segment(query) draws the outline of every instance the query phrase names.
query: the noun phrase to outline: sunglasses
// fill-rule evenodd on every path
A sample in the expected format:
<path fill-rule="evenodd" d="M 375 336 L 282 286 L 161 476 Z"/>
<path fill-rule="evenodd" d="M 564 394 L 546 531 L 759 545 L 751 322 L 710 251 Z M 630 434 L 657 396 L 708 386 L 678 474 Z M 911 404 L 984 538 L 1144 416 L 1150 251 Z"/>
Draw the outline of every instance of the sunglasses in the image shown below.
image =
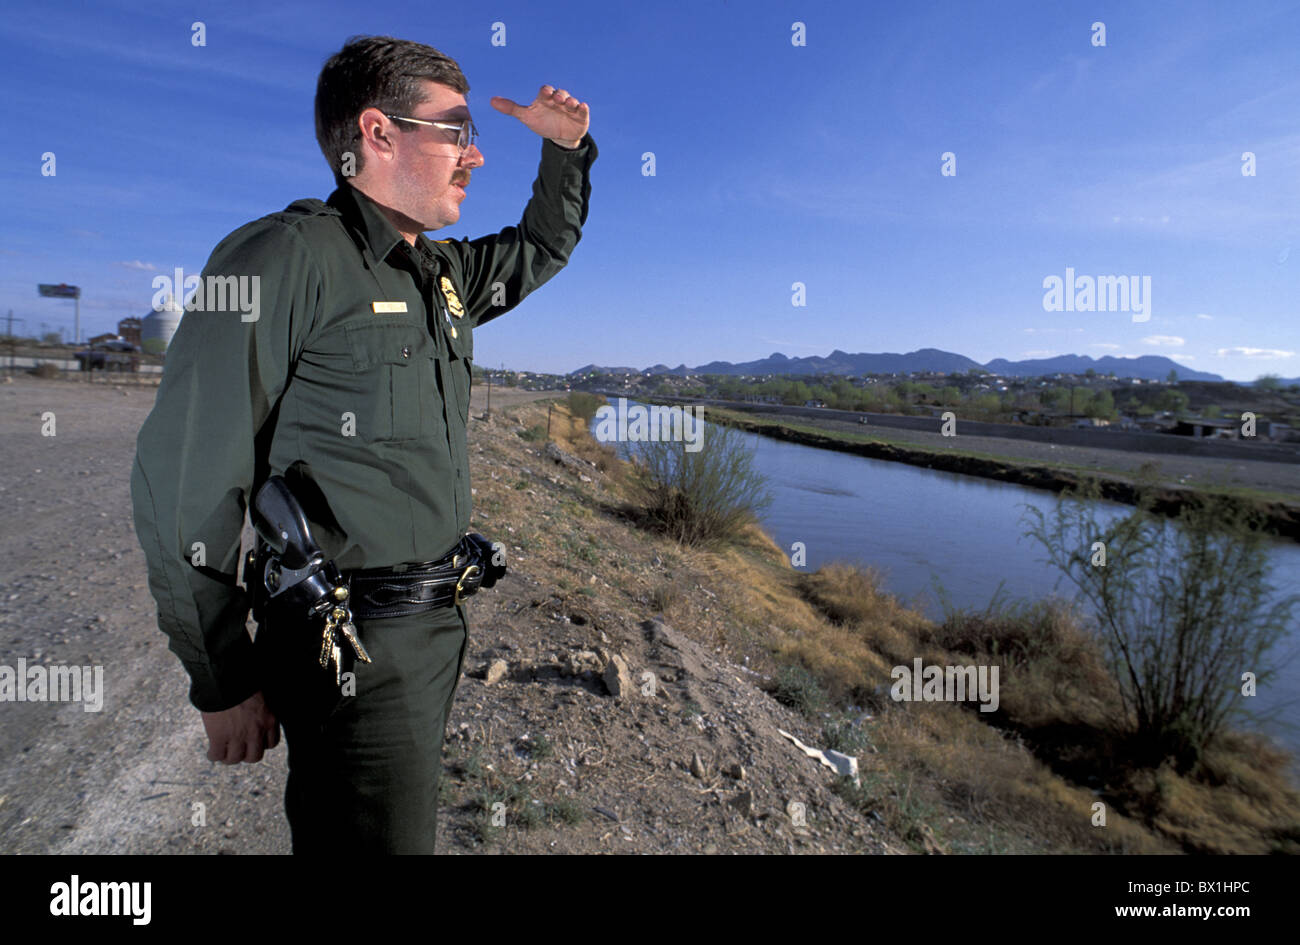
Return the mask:
<path fill-rule="evenodd" d="M 476 143 L 478 134 L 472 119 L 467 118 L 459 121 L 431 120 L 420 119 L 397 115 L 387 114 L 390 119 L 435 127 L 444 130 L 457 132 L 456 144 L 462 156 L 468 148 Z"/>

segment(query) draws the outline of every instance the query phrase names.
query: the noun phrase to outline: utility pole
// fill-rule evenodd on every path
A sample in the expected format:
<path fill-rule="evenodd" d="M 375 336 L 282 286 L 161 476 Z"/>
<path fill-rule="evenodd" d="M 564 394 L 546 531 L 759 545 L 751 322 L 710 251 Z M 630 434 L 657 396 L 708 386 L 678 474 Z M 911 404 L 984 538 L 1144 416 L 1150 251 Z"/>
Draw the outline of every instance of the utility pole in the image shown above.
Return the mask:
<path fill-rule="evenodd" d="M 15 371 L 15 361 L 16 339 L 13 333 L 13 325 L 15 321 L 20 322 L 25 322 L 24 319 L 14 319 L 12 308 L 8 310 L 7 321 L 6 335 L 8 339 L 9 351 L 9 373 L 12 375 Z"/>
<path fill-rule="evenodd" d="M 487 407 L 484 417 L 490 417 L 491 413 L 491 391 L 492 387 L 491 382 L 491 376 L 490 372 L 485 372 L 487 380 Z"/>

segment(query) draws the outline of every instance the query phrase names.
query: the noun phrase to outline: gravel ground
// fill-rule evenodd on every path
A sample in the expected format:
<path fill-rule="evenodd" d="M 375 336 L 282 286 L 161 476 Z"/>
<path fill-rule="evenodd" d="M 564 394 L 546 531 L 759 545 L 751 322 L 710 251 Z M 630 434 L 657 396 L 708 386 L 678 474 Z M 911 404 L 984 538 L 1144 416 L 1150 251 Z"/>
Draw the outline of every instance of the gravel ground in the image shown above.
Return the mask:
<path fill-rule="evenodd" d="M 8 518 L 0 546 L 0 663 L 14 667 L 18 658 L 44 663 L 104 667 L 103 709 L 89 713 L 82 702 L 0 703 L 0 850 L 20 853 L 221 852 L 239 847 L 250 852 L 277 852 L 288 849 L 288 832 L 276 803 L 240 804 L 242 796 L 281 795 L 284 753 L 272 753 L 269 762 L 241 772 L 208 762 L 201 718 L 187 703 L 188 680 L 155 624 L 155 605 L 145 582 L 144 560 L 134 534 L 128 486 L 135 436 L 154 400 L 155 387 L 106 387 L 20 377 L 0 388 L 0 440 L 6 473 L 0 491 Z M 53 413 L 55 436 L 41 436 L 42 415 Z M 191 826 L 201 813 L 207 829 Z"/>
<path fill-rule="evenodd" d="M 290 834 L 281 810 L 286 756 L 283 745 L 258 764 L 228 767 L 206 761 L 207 742 L 200 716 L 187 702 L 188 678 L 155 625 L 156 607 L 147 587 L 144 560 L 134 533 L 128 485 L 136 434 L 152 406 L 157 387 L 39 380 L 21 375 L 0 387 L 0 463 L 5 471 L 0 496 L 8 518 L 0 540 L 0 664 L 103 666 L 103 709 L 92 713 L 84 703 L 0 702 L 0 853 L 288 853 Z M 535 400 L 547 394 L 496 388 L 493 406 Z M 55 436 L 40 435 L 46 413 L 53 413 Z M 483 409 L 476 388 L 475 409 Z"/>

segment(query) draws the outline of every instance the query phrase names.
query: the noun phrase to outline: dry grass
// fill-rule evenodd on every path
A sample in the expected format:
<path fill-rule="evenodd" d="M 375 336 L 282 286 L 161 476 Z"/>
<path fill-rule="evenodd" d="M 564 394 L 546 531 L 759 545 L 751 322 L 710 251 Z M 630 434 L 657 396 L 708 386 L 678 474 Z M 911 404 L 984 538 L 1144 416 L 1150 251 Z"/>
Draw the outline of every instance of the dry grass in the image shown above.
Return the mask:
<path fill-rule="evenodd" d="M 598 442 L 589 434 L 587 424 L 581 417 L 575 416 L 563 402 L 556 402 L 551 408 L 551 439 L 561 449 L 594 464 L 597 470 L 607 475 L 616 482 L 623 478 L 627 465 L 618 460 L 615 448 Z"/>
<path fill-rule="evenodd" d="M 1001 836 L 1008 849 L 1148 853 L 1177 851 L 1255 853 L 1295 850 L 1300 834 L 1300 797 L 1287 779 L 1287 757 L 1251 737 L 1223 738 L 1202 770 L 1184 777 L 1167 770 L 1141 770 L 1129 763 L 1117 694 L 1096 642 L 1061 601 L 1009 605 L 989 613 L 955 613 L 936 625 L 906 611 L 877 589 L 873 574 L 836 565 L 802 578 L 801 591 L 832 623 L 818 642 L 804 640 L 803 651 L 825 654 L 843 650 L 845 629 L 855 629 L 887 663 L 907 665 L 915 657 L 940 665 L 998 664 L 1001 676 L 999 709 L 988 714 L 949 704 L 874 702 L 879 711 L 874 743 L 891 772 L 907 771 L 919 776 L 904 806 L 916 807 L 919 797 L 954 819 L 934 829 L 965 849 L 986 849 L 971 837 Z M 1106 827 L 1093 827 L 1093 804 L 1105 803 Z M 834 681 L 841 673 L 837 660 L 823 654 Z M 860 659 L 861 672 L 874 672 L 876 660 Z"/>

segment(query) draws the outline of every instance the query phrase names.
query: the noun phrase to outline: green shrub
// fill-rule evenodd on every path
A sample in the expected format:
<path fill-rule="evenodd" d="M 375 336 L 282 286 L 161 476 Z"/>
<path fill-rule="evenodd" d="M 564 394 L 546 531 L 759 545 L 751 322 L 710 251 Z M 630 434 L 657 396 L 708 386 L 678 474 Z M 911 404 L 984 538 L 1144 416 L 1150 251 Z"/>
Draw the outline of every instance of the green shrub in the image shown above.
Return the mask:
<path fill-rule="evenodd" d="M 1274 588 L 1270 585 L 1267 539 L 1258 511 L 1217 494 L 1197 496 L 1182 508 L 1176 522 L 1152 512 L 1154 490 L 1149 478 L 1139 486 L 1139 504 L 1131 514 L 1106 525 L 1098 522 L 1097 484 L 1060 498 L 1052 521 L 1033 507 L 1026 514 L 1034 523 L 1027 533 L 1044 545 L 1050 561 L 1072 581 L 1091 604 L 1123 704 L 1122 728 L 1133 733 L 1137 763 L 1155 766 L 1171 757 L 1182 771 L 1195 765 L 1232 719 L 1249 717 L 1241 691 L 1243 671 L 1253 672 L 1259 686 L 1275 672 L 1266 658 L 1270 649 L 1286 635 L 1299 594 L 1268 604 Z M 1097 542 L 1104 544 L 1105 565 L 1099 563 Z"/>
<path fill-rule="evenodd" d="M 569 394 L 565 402 L 568 409 L 574 416 L 579 417 L 588 424 L 594 419 L 596 411 L 604 401 L 604 397 L 581 391 L 574 391 Z"/>
<path fill-rule="evenodd" d="M 550 802 L 546 805 L 547 818 L 553 823 L 558 822 L 570 825 L 582 823 L 585 819 L 585 810 L 571 797 L 562 797 L 554 801 Z"/>
<path fill-rule="evenodd" d="M 753 454 L 746 446 L 738 430 L 712 423 L 705 428 L 697 450 L 689 452 L 686 439 L 635 443 L 636 454 L 648 473 L 642 485 L 645 510 L 650 524 L 682 544 L 703 545 L 732 540 L 770 504 L 772 498 L 765 491 L 766 479 L 753 468 Z"/>

